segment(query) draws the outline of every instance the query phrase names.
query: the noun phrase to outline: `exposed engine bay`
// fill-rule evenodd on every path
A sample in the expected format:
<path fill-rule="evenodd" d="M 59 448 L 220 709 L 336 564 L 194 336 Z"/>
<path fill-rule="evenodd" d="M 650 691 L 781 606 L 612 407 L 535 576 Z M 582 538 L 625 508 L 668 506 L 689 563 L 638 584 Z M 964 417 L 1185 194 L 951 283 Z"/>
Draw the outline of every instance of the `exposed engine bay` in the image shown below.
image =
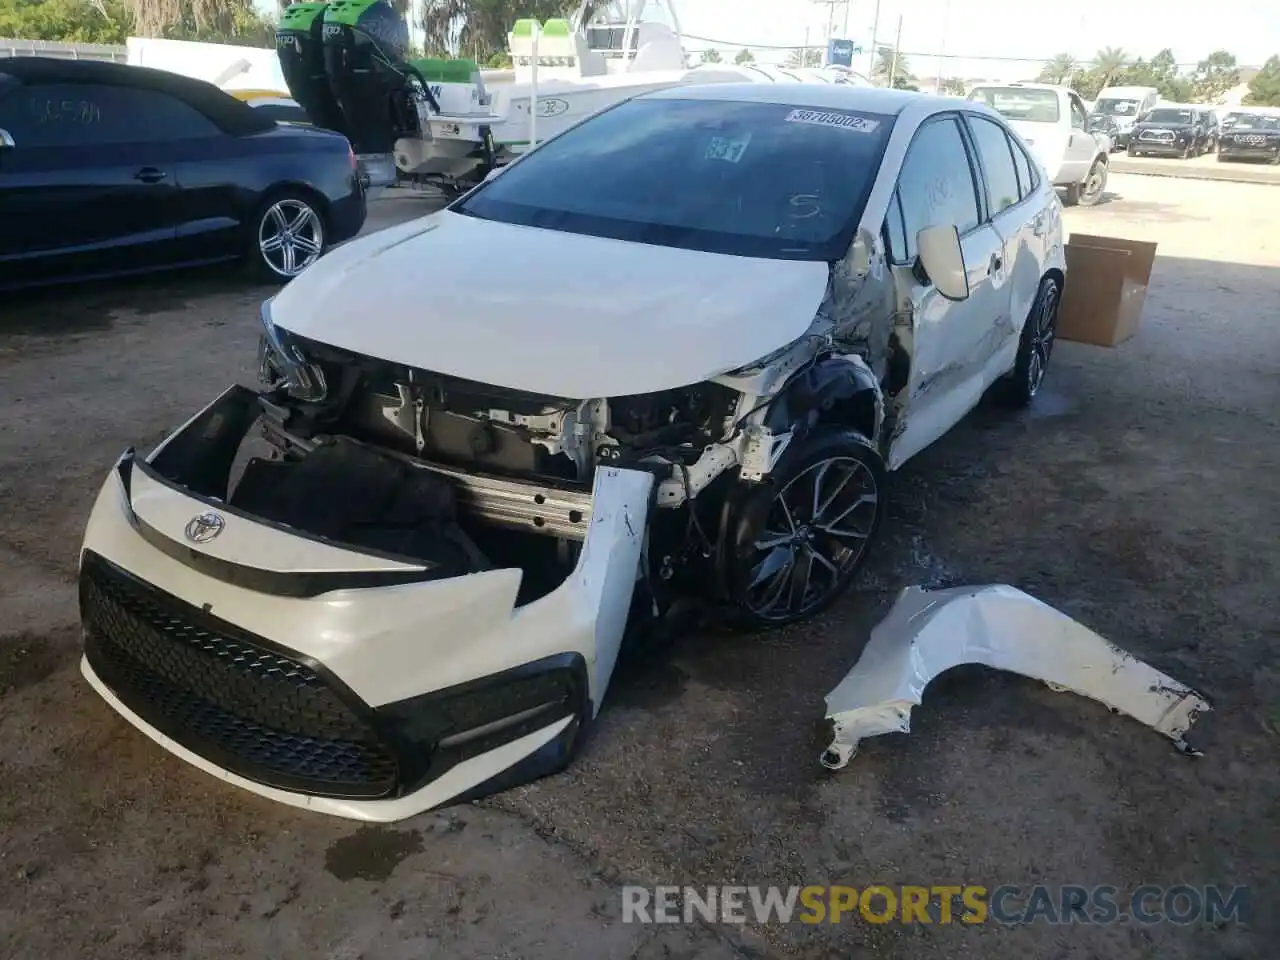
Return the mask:
<path fill-rule="evenodd" d="M 590 522 L 592 479 L 600 465 L 644 470 L 655 475 L 655 506 L 647 533 L 645 575 L 677 587 L 685 580 L 705 585 L 716 564 L 728 473 L 752 483 L 766 478 L 800 424 L 830 409 L 831 372 L 814 367 L 828 353 L 802 341 L 746 370 L 692 386 L 637 396 L 586 400 L 540 395 L 465 380 L 365 356 L 313 341 L 273 326 L 266 311 L 259 358 L 261 434 L 267 446 L 249 458 L 229 502 L 249 513 L 361 547 L 446 565 L 449 577 L 497 566 L 520 567 L 527 574 L 521 602 L 529 602 L 556 588 L 572 570 Z M 878 425 L 882 412 L 843 360 L 840 369 L 844 393 L 861 390 L 866 423 Z"/>

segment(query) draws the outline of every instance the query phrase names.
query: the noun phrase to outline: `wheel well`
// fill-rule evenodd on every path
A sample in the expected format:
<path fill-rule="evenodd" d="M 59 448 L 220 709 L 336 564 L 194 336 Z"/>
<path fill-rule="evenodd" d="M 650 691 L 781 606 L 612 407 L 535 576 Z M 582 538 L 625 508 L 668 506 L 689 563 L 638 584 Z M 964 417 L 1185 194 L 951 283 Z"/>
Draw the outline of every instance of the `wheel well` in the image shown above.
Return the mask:
<path fill-rule="evenodd" d="M 869 388 L 834 402 L 829 411 L 825 411 L 820 415 L 819 422 L 827 424 L 836 424 L 850 427 L 865 436 L 873 445 L 877 443 L 876 429 L 878 401 L 875 392 Z"/>

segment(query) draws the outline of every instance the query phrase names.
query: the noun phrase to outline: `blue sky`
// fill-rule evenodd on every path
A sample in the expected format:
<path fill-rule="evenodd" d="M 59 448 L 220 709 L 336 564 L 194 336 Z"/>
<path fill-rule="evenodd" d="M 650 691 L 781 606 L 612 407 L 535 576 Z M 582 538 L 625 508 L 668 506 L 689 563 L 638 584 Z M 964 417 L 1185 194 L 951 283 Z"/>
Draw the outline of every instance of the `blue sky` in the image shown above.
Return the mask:
<path fill-rule="evenodd" d="M 1163 47 L 1171 47 L 1180 62 L 1193 63 L 1218 47 L 1234 51 L 1242 64 L 1260 65 L 1267 57 L 1280 52 L 1280 1 L 1264 0 L 1122 0 L 881 0 L 878 42 L 891 44 L 900 13 L 903 17 L 902 49 L 915 54 L 909 63 L 914 73 L 925 79 L 936 75 L 938 50 L 975 57 L 1015 57 L 1042 60 L 1065 50 L 1082 59 L 1091 56 L 1100 46 L 1119 46 L 1136 56 L 1149 57 Z M 826 37 L 828 7 L 806 0 L 675 0 L 684 34 L 728 41 L 722 48 L 731 54 L 744 45 L 802 45 L 806 39 L 820 45 Z M 1002 79 L 1024 78 L 1037 72 L 1037 65 L 967 59 L 947 61 L 945 75 Z M 856 0 L 848 5 L 849 34 L 869 49 L 876 0 Z M 841 34 L 845 20 L 845 5 L 835 7 L 836 35 Z M 755 51 L 761 61 L 784 59 L 786 52 Z M 685 45 L 693 51 L 709 44 L 689 38 Z M 272 0 L 256 0 L 260 8 L 273 9 Z"/>

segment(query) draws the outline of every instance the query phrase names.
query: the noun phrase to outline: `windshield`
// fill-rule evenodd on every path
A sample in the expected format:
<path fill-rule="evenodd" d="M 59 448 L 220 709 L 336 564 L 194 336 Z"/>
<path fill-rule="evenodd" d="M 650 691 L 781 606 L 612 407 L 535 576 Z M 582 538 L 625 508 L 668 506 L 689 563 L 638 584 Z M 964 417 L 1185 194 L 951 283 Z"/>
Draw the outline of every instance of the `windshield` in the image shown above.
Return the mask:
<path fill-rule="evenodd" d="M 1146 122 L 1155 123 L 1184 124 L 1190 124 L 1194 122 L 1194 111 L 1182 109 L 1162 109 L 1158 108 L 1151 111 L 1145 118 Z"/>
<path fill-rule="evenodd" d="M 1106 116 L 1116 116 L 1121 117 L 1136 116 L 1140 103 L 1137 99 L 1108 99 L 1099 99 L 1095 106 L 1094 112 Z"/>
<path fill-rule="evenodd" d="M 452 207 L 455 212 L 491 220 L 602 237 L 744 256 L 832 261 L 845 255 L 878 170 L 893 118 L 885 115 L 805 108 L 776 103 L 645 98 L 624 102 L 553 138 Z"/>
<path fill-rule="evenodd" d="M 1222 126 L 1240 130 L 1280 130 L 1280 117 L 1269 116 L 1257 114 L 1244 114 L 1237 113 L 1229 115 L 1223 119 Z"/>
<path fill-rule="evenodd" d="M 1060 117 L 1058 92 L 1054 90 L 1034 89 L 1015 87 L 992 87 L 975 87 L 970 93 L 968 99 L 974 101 L 981 101 L 1010 120 L 1056 123 Z"/>

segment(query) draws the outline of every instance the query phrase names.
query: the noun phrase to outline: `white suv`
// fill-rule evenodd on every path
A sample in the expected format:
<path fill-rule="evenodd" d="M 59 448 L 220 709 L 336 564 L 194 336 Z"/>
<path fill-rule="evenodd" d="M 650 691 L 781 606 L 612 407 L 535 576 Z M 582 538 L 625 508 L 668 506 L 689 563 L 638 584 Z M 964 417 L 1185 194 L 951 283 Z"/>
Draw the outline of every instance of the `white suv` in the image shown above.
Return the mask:
<path fill-rule="evenodd" d="M 656 91 L 621 103 L 548 140 L 443 211 L 348 243 L 303 272 L 262 308 L 261 389 L 232 387 L 145 457 L 126 452 L 107 478 L 89 520 L 80 566 L 85 676 L 116 710 L 166 748 L 231 783 L 293 805 L 359 819 L 390 820 L 550 773 L 566 764 L 601 705 L 627 628 L 692 599 L 719 602 L 750 626 L 789 624 L 818 613 L 841 595 L 864 562 L 885 512 L 887 475 L 948 430 L 993 386 L 1018 405 L 1035 396 L 1051 353 L 1065 270 L 1060 202 L 1018 137 L 995 111 L 954 99 L 842 85 L 723 84 Z"/>
<path fill-rule="evenodd" d="M 1009 124 L 1020 134 L 1056 186 L 1063 190 L 1066 205 L 1094 205 L 1103 198 L 1107 181 L 1112 143 L 1107 132 L 1089 132 L 1089 113 L 1080 97 L 1067 87 L 1032 83 L 1014 83 L 1005 85 L 983 85 L 972 88 L 968 96 L 970 100 L 984 103 L 1004 116 Z"/>

